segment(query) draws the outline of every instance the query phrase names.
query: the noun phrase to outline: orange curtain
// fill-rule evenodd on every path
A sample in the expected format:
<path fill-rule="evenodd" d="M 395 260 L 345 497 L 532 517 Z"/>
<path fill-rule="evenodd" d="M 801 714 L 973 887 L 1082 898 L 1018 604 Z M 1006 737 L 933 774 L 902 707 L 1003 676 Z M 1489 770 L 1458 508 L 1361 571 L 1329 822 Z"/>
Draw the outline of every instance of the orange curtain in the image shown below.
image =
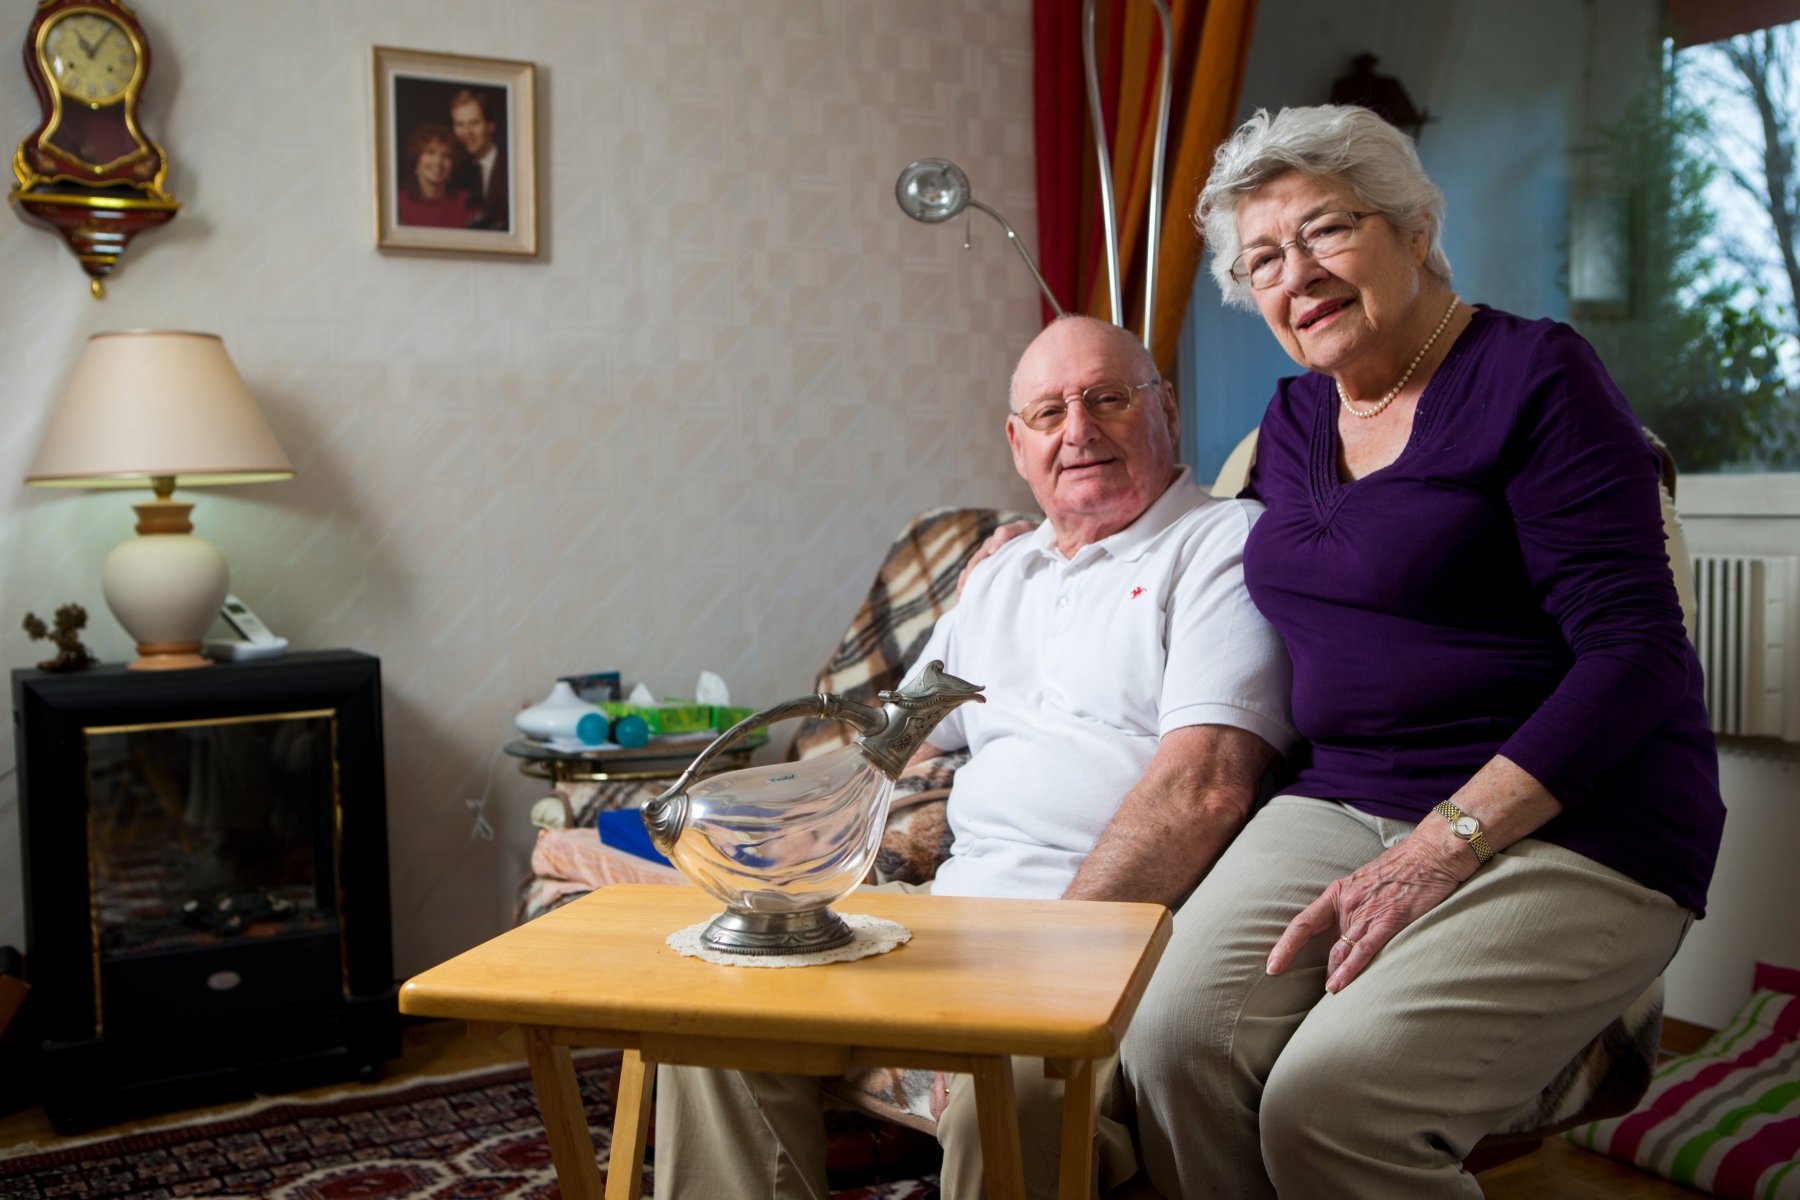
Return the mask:
<path fill-rule="evenodd" d="M 1170 0 L 1174 47 L 1172 93 L 1152 350 L 1164 375 L 1174 372 L 1178 339 L 1204 249 L 1191 216 L 1217 146 L 1232 130 L 1255 22 L 1255 0 Z M 1161 28 L 1152 6 L 1144 0 L 1100 0 L 1096 13 L 1097 51 L 1113 164 L 1126 326 L 1141 331 L 1149 201 L 1161 53 Z M 1080 249 L 1070 257 L 1079 265 L 1076 290 L 1082 311 L 1106 319 L 1111 317 L 1095 158 L 1082 106 L 1081 180 L 1049 180 L 1040 171 L 1040 210 L 1079 207 Z M 1075 53 L 1079 55 L 1079 3 L 1039 0 L 1040 5 L 1057 8 L 1075 19 Z M 1046 186 L 1072 189 L 1054 200 L 1044 194 Z M 1039 128 L 1040 154 L 1046 138 Z"/>

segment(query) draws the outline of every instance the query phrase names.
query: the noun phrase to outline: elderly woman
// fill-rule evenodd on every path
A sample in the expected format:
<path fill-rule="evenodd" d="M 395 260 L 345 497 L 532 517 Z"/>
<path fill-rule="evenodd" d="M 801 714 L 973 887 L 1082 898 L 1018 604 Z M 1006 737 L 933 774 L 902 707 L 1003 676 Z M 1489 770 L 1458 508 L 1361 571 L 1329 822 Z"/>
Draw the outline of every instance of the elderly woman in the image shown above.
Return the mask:
<path fill-rule="evenodd" d="M 1703 906 L 1724 819 L 1697 660 L 1686 640 L 1661 528 L 1657 458 L 1592 349 L 1567 326 L 1462 303 L 1442 243 L 1444 205 L 1408 138 L 1362 108 L 1320 107 L 1258 113 L 1221 148 L 1198 208 L 1226 301 L 1256 308 L 1305 375 L 1283 380 L 1265 413 L 1247 494 L 1266 506 L 1245 547 L 1246 585 L 1291 652 L 1294 722 L 1313 745 L 1310 765 L 1251 821 L 1177 915 L 1175 936 L 1122 1051 L 1150 1178 L 1167 1197 L 1479 1197 L 1459 1160 L 1537 1092 L 1660 974 Z"/>

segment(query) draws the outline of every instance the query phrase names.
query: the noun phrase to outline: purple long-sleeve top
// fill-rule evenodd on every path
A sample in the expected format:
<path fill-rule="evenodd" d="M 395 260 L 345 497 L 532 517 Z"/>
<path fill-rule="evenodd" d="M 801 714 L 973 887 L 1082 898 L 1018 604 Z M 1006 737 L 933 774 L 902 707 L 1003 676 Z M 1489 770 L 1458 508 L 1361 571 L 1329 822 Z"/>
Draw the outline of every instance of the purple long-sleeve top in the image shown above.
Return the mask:
<path fill-rule="evenodd" d="M 1499 753 L 1543 783 L 1564 809 L 1532 835 L 1604 863 L 1701 914 L 1724 824 L 1715 746 L 1703 707 L 1701 667 L 1687 639 L 1665 546 L 1655 453 L 1591 347 L 1567 325 L 1481 309 L 1451 349 L 1419 400 L 1410 439 L 1396 462 L 1350 483 L 1339 482 L 1336 389 L 1317 373 L 1282 380 L 1265 416 L 1247 492 L 1267 506 L 1245 546 L 1245 576 L 1253 600 L 1285 640 L 1293 665 L 1293 718 L 1313 752 L 1289 793 L 1345 802 L 1372 814 L 1417 822 Z"/>

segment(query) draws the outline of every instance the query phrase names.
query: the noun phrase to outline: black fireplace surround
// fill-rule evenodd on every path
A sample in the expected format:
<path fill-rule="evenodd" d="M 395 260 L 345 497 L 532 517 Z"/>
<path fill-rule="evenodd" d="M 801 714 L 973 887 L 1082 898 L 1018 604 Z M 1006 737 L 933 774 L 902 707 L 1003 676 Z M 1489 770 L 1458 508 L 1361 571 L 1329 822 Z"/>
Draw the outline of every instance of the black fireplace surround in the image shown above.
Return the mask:
<path fill-rule="evenodd" d="M 29 972 L 41 1098 L 58 1129 L 69 1133 L 132 1115 L 355 1076 L 372 1079 L 399 1050 L 391 946 L 379 660 L 348 650 L 174 672 L 131 672 L 113 665 L 73 674 L 13 672 Z"/>

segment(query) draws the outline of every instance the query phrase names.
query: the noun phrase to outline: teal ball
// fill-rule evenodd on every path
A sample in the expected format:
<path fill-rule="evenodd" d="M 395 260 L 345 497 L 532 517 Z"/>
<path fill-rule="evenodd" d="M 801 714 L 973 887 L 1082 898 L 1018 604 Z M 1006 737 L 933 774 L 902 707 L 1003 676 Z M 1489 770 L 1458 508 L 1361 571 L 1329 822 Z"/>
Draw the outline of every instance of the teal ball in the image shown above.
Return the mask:
<path fill-rule="evenodd" d="M 613 725 L 612 731 L 613 740 L 622 747 L 630 749 L 641 748 L 647 744 L 649 737 L 649 727 L 643 718 L 633 715 L 621 716 Z"/>

